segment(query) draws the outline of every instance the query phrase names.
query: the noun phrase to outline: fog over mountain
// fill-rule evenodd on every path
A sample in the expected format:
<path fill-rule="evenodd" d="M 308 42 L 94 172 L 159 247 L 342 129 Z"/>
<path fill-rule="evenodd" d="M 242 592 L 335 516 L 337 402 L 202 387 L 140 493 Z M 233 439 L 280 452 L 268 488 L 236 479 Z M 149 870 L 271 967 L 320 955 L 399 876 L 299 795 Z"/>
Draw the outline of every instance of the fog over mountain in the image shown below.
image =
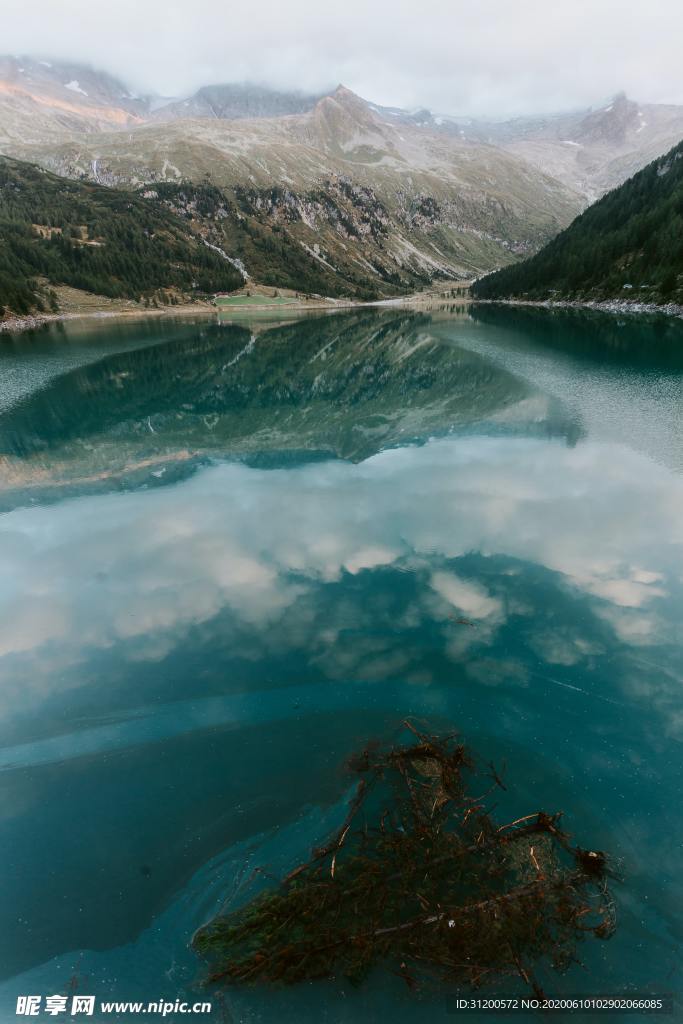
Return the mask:
<path fill-rule="evenodd" d="M 342 82 L 354 91 L 381 104 L 484 117 L 505 117 L 595 106 L 621 90 L 645 103 L 683 103 L 679 42 L 683 34 L 683 7 L 675 0 L 651 0 L 647 7 L 610 0 L 557 0 L 551 5 L 532 0 L 483 0 L 475 5 L 459 0 L 428 0 L 420 5 L 379 0 L 370 6 L 362 0 L 314 6 L 307 0 L 265 0 L 249 5 L 199 0 L 190 5 L 173 0 L 115 0 L 105 8 L 82 0 L 29 0 L 21 5 L 3 5 L 2 51 L 95 65 L 119 77 L 141 92 L 183 97 L 216 82 L 254 81 L 280 89 L 319 94 Z"/>

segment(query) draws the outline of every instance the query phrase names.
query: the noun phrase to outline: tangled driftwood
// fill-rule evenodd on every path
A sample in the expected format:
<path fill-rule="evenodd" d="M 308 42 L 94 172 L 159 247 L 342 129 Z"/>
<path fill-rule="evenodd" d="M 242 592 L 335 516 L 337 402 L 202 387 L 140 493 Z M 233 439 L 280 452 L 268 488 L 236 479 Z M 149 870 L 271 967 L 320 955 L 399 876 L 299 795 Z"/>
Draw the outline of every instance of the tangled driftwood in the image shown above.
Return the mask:
<path fill-rule="evenodd" d="M 238 910 L 217 917 L 197 932 L 192 944 L 210 962 L 209 982 L 293 982 L 342 974 L 357 983 L 378 963 L 396 971 L 411 989 L 428 980 L 478 986 L 516 973 L 540 995 L 532 969 L 542 961 L 561 971 L 575 961 L 577 942 L 588 933 L 607 939 L 615 929 L 615 906 L 607 888 L 608 862 L 604 853 L 573 846 L 560 825 L 560 815 L 538 811 L 499 826 L 485 806 L 496 787 L 506 788 L 493 767 L 478 770 L 456 735 L 430 735 L 406 720 L 411 741 L 388 748 L 368 747 L 349 764 L 359 778 L 348 816 L 338 832 L 274 888 L 264 892 Z"/>

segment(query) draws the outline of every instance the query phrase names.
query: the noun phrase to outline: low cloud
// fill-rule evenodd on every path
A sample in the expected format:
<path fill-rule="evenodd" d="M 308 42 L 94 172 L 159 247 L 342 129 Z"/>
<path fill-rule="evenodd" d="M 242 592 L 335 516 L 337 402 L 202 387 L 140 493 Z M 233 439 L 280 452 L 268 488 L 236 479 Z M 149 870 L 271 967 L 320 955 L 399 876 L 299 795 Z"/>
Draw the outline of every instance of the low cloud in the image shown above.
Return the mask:
<path fill-rule="evenodd" d="M 283 4 L 269 0 L 253 5 L 197 0 L 193 3 L 117 0 L 104 9 L 85 0 L 33 0 L 3 12 L 3 49 L 8 52 L 39 55 L 90 63 L 116 74 L 138 90 L 184 95 L 207 83 L 249 80 L 286 88 L 313 91 L 328 89 L 339 81 L 376 102 L 413 107 L 425 105 L 438 112 L 498 116 L 576 108 L 598 103 L 622 88 L 640 101 L 683 102 L 683 83 L 680 73 L 680 40 L 683 35 L 683 7 L 675 0 L 651 0 L 646 9 L 616 0 L 557 0 L 552 5 L 535 0 L 484 0 L 474 5 L 463 0 L 429 0 L 419 5 L 378 0 L 372 5 L 356 0 L 334 5 L 298 0 Z"/>

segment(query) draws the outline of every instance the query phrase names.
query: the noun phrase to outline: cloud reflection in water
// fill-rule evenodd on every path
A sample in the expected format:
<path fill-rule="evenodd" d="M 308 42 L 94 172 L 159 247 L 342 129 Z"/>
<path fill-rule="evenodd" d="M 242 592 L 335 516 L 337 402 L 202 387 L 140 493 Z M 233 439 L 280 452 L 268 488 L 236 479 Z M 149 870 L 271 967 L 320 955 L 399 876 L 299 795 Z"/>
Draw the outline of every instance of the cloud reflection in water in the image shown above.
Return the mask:
<path fill-rule="evenodd" d="M 493 580 L 464 577 L 447 564 L 472 552 L 521 560 L 560 574 L 557 581 L 592 599 L 591 607 L 623 643 L 639 648 L 673 641 L 683 562 L 683 481 L 633 453 L 590 442 L 574 449 L 534 440 L 438 439 L 423 447 L 388 450 L 357 465 L 334 461 L 274 472 L 229 463 L 199 471 L 195 478 L 162 491 L 81 498 L 50 508 L 18 509 L 1 520 L 0 669 L 6 714 L 24 711 L 53 692 L 83 684 L 82 671 L 89 658 L 113 648 L 130 661 L 161 660 L 218 615 L 252 661 L 263 652 L 307 647 L 324 674 L 339 678 L 395 678 L 405 673 L 431 678 L 402 642 L 378 647 L 371 630 L 349 650 L 341 641 L 346 628 L 361 629 L 359 607 L 347 593 L 323 623 L 315 611 L 329 585 L 369 570 L 412 574 L 419 582 L 412 603 L 401 610 L 397 628 L 430 622 L 448 636 L 447 648 L 455 662 L 490 642 L 510 613 L 530 620 L 537 610 L 497 592 L 513 570 Z M 573 665 L 596 654 L 595 642 L 560 625 L 537 631 L 531 646 L 550 665 Z M 389 584 L 362 615 L 388 614 L 392 589 Z M 472 619 L 476 627 L 453 630 L 453 615 Z"/>

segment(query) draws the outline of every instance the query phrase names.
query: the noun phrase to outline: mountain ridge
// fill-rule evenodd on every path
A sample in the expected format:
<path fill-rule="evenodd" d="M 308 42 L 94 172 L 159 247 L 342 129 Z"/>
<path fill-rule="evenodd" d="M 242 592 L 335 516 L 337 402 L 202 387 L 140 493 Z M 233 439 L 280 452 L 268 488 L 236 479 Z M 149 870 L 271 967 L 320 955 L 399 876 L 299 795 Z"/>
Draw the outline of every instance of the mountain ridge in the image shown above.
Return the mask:
<path fill-rule="evenodd" d="M 23 57 L 0 57 L 0 150 L 8 152 L 7 147 L 20 142 L 39 143 L 44 138 L 66 133 L 96 132 L 189 120 L 233 121 L 274 120 L 312 113 L 322 102 L 338 99 L 341 93 L 354 94 L 342 85 L 317 93 L 279 89 L 254 83 L 231 83 L 205 84 L 188 96 L 177 98 L 136 95 L 119 78 L 85 65 Z M 425 108 L 409 111 L 356 98 L 384 127 L 406 127 L 421 133 L 458 141 L 462 144 L 494 146 L 550 174 L 590 202 L 683 139 L 683 107 L 672 104 L 639 104 L 619 92 L 607 104 L 565 113 L 492 119 L 436 114 Z"/>
<path fill-rule="evenodd" d="M 420 288 L 434 280 L 470 279 L 534 253 L 565 227 L 593 199 L 675 131 L 683 135 L 683 108 L 657 108 L 656 117 L 622 95 L 599 110 L 495 123 L 467 122 L 421 110 L 410 112 L 369 103 L 342 85 L 321 95 L 279 92 L 264 86 L 235 85 L 205 86 L 186 100 L 161 101 L 135 95 L 121 81 L 91 69 L 28 58 L 0 59 L 0 152 L 40 166 L 63 177 L 131 191 L 169 205 L 203 239 L 246 266 L 248 274 L 269 285 L 363 298 L 389 296 Z"/>
<path fill-rule="evenodd" d="M 408 291 L 436 279 L 465 279 L 538 248 L 567 224 L 581 207 L 581 197 L 545 174 L 491 146 L 466 147 L 447 139 L 385 124 L 366 102 L 341 85 L 303 114 L 231 121 L 205 118 L 131 125 L 122 130 L 66 132 L 41 144 L 15 142 L 3 148 L 14 157 L 37 164 L 63 177 L 151 193 L 162 184 L 220 188 L 225 194 L 224 210 L 236 209 L 254 220 L 254 228 L 271 236 L 273 258 L 278 260 L 282 235 L 293 235 L 286 253 L 307 253 L 307 261 L 335 272 L 344 266 L 347 284 L 362 272 L 366 285 L 353 284 L 352 295 L 366 297 Z M 230 250 L 219 237 L 210 240 L 246 263 L 245 254 Z M 206 221 L 201 229 L 216 237 L 216 223 Z M 325 294 L 339 294 L 328 282 Z"/>

